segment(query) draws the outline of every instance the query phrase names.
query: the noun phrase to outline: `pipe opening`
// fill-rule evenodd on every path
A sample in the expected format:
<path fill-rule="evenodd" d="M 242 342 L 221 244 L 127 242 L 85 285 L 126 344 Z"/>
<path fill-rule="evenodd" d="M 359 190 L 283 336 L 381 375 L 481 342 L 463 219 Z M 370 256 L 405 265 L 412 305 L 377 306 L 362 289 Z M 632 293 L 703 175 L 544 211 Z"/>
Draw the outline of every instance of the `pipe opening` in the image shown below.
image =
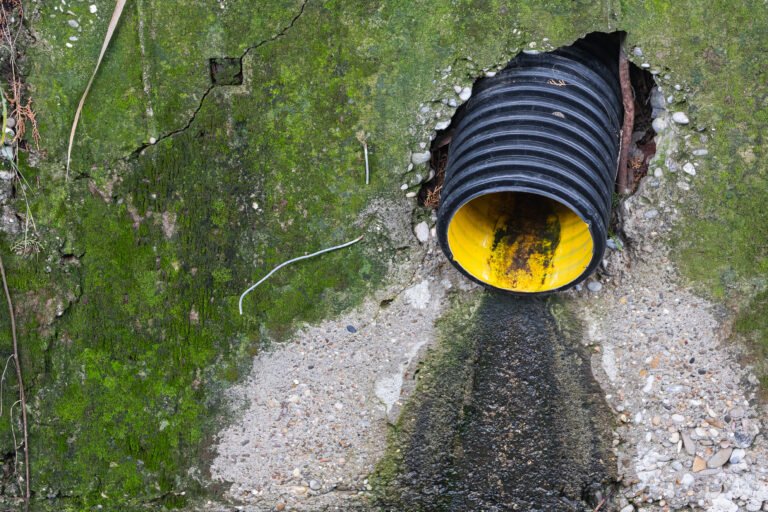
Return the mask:
<path fill-rule="evenodd" d="M 626 165 L 627 188 L 633 192 L 648 170 L 648 165 L 655 152 L 655 133 L 651 124 L 663 99 L 651 73 L 629 62 L 629 77 L 620 79 L 620 50 L 624 32 L 589 34 L 572 45 L 548 53 L 522 52 L 501 71 L 475 81 L 470 99 L 459 107 L 447 128 L 436 133 L 431 146 L 430 178 L 418 193 L 420 205 L 437 209 L 437 234 L 444 252 L 457 268 L 479 283 L 509 292 L 523 294 L 556 291 L 576 285 L 596 270 L 602 260 L 610 234 L 619 232 L 610 206 L 614 203 L 619 160 Z M 623 96 L 631 93 L 634 106 L 630 140 L 622 145 Z"/>
<path fill-rule="evenodd" d="M 521 293 L 530 293 L 551 291 L 566 286 L 583 274 L 593 257 L 593 242 L 589 227 L 574 211 L 561 203 L 543 195 L 515 192 L 497 192 L 480 195 L 460 207 L 448 224 L 447 240 L 454 262 L 475 279 L 499 289 Z"/>

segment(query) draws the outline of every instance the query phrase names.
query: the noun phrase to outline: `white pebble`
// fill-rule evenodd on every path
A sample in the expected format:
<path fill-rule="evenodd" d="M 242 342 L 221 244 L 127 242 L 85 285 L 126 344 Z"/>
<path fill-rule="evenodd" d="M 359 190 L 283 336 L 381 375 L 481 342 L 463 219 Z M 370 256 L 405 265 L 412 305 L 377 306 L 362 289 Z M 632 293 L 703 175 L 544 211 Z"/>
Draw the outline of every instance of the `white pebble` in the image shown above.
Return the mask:
<path fill-rule="evenodd" d="M 746 454 L 745 450 L 743 449 L 738 448 L 733 450 L 729 459 L 731 464 L 737 464 L 741 462 L 744 458 Z"/>
<path fill-rule="evenodd" d="M 644 386 L 642 391 L 645 393 L 649 393 L 652 389 L 655 380 L 655 376 L 650 374 L 647 378 L 645 386 Z"/>
<path fill-rule="evenodd" d="M 471 88 L 467 87 L 466 87 L 461 90 L 459 94 L 459 98 L 463 101 L 467 101 L 471 96 L 472 92 Z"/>
<path fill-rule="evenodd" d="M 462 86 L 458 85 L 454 85 L 453 88 L 457 95 L 461 93 L 462 89 Z"/>
<path fill-rule="evenodd" d="M 412 154 L 411 160 L 414 165 L 418 165 L 423 164 L 429 161 L 431 157 L 431 153 L 428 151 L 423 152 L 416 152 Z"/>
<path fill-rule="evenodd" d="M 652 126 L 653 130 L 657 133 L 661 133 L 662 132 L 667 128 L 668 124 L 666 120 L 660 117 L 655 119 L 652 122 Z"/>
<path fill-rule="evenodd" d="M 683 171 L 688 174 L 692 176 L 696 176 L 696 171 L 695 167 L 692 163 L 688 162 L 683 166 Z"/>
<path fill-rule="evenodd" d="M 73 28 L 77 28 L 79 27 L 79 23 L 75 20 L 73 19 L 71 19 L 67 22 L 69 26 Z"/>
<path fill-rule="evenodd" d="M 407 198 L 412 198 L 416 197 L 417 193 L 415 192 L 409 192 L 404 196 Z"/>
<path fill-rule="evenodd" d="M 435 126 L 435 130 L 439 130 L 438 131 L 446 129 L 450 124 L 450 120 L 445 120 L 447 121 L 442 121 L 437 123 Z"/>
<path fill-rule="evenodd" d="M 693 483 L 694 483 L 695 479 L 690 473 L 685 473 L 681 479 L 681 484 L 686 488 L 690 487 Z"/>
<path fill-rule="evenodd" d="M 405 183 L 401 185 L 400 189 L 403 191 L 404 191 L 408 189 L 408 185 Z"/>
<path fill-rule="evenodd" d="M 687 115 L 685 113 L 681 112 L 675 112 L 672 116 L 672 120 L 676 123 L 683 125 L 685 125 L 689 123 L 689 119 Z"/>
<path fill-rule="evenodd" d="M 92 3 L 89 7 L 89 9 L 90 13 L 95 14 L 97 11 L 97 6 L 93 4 Z"/>
<path fill-rule="evenodd" d="M 150 137 L 149 139 L 149 143 L 151 144 L 155 144 L 157 141 L 158 140 L 154 137 Z"/>
<path fill-rule="evenodd" d="M 678 188 L 679 188 L 682 190 L 686 191 L 690 190 L 690 186 L 688 183 L 680 181 L 680 182 L 677 183 Z"/>
<path fill-rule="evenodd" d="M 419 223 L 414 227 L 414 233 L 419 242 L 424 243 L 428 242 L 429 236 L 429 227 L 426 222 L 423 221 Z"/>
<path fill-rule="evenodd" d="M 662 177 L 663 175 L 663 170 L 660 168 L 655 168 L 654 171 L 654 176 L 658 178 Z"/>
<path fill-rule="evenodd" d="M 73 48 L 73 45 L 71 43 L 67 42 L 66 44 L 65 42 L 65 46 L 68 48 Z"/>

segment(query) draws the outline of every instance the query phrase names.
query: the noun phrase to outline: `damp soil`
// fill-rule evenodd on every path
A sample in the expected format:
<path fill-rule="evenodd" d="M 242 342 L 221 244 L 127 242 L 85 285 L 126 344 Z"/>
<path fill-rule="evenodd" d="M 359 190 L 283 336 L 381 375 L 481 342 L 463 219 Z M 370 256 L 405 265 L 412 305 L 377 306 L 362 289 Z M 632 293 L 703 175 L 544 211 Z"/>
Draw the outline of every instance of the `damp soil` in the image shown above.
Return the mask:
<path fill-rule="evenodd" d="M 615 461 L 610 449 L 612 420 L 602 393 L 591 372 L 589 358 L 580 340 L 581 334 L 572 319 L 563 319 L 558 302 L 517 298 L 488 292 L 468 322 L 443 325 L 443 335 L 452 336 L 452 349 L 441 358 L 456 363 L 446 371 L 432 373 L 428 368 L 419 391 L 399 421 L 395 453 L 402 453 L 378 501 L 382 510 L 464 511 L 468 510 L 593 511 L 610 494 L 615 477 Z"/>

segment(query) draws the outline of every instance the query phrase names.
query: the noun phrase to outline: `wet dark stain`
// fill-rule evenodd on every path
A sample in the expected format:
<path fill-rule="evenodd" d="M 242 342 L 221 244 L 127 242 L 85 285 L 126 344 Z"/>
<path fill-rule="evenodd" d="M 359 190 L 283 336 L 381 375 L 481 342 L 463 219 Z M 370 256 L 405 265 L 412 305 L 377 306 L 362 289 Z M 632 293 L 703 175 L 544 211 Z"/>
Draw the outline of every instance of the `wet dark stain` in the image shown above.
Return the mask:
<path fill-rule="evenodd" d="M 611 413 L 604 401 L 602 392 L 591 373 L 589 356 L 581 345 L 576 331 L 565 332 L 560 329 L 551 311 L 552 302 L 488 293 L 474 317 L 463 342 L 453 356 L 463 362 L 461 369 L 450 369 L 451 376 L 437 375 L 425 394 L 415 397 L 417 404 L 405 412 L 402 421 L 405 454 L 398 474 L 392 483 L 397 488 L 381 505 L 380 510 L 443 511 L 558 511 L 591 512 L 613 488 L 616 463 L 611 451 Z M 600 510 L 612 510 L 603 505 Z"/>

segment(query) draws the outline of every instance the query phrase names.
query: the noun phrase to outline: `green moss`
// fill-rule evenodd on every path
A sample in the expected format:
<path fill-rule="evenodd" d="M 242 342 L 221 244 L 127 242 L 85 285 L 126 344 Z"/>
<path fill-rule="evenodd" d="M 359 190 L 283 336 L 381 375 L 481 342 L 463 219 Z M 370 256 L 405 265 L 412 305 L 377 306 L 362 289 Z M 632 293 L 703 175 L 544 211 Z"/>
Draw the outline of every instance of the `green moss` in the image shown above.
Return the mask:
<path fill-rule="evenodd" d="M 129 4 L 85 106 L 73 154 L 73 175 L 83 179 L 63 183 L 64 155 L 73 112 L 93 67 L 114 2 L 97 0 L 98 15 L 88 13 L 88 3 L 70 3 L 82 30 L 72 29 L 56 4 L 42 5 L 28 18 L 40 43 L 28 48 L 25 70 L 43 135 L 42 159 L 33 166 L 22 161 L 44 250 L 38 255 L 6 261 L 19 309 L 22 357 L 32 399 L 33 484 L 39 496 L 55 491 L 74 497 L 59 504 L 74 510 L 97 504 L 124 509 L 156 498 L 173 508 L 181 491 L 198 489 L 187 469 L 204 459 L 205 437 L 225 420 L 217 405 L 221 389 L 240 378 L 260 345 L 284 339 L 299 322 L 315 321 L 359 302 L 382 278 L 393 252 L 391 240 L 369 232 L 359 245 L 282 269 L 245 299 L 245 316 L 237 315 L 238 294 L 283 260 L 358 237 L 373 219 L 360 216 L 370 202 L 399 192 L 408 156 L 430 129 L 414 125 L 419 106 L 452 94 L 454 83 L 465 83 L 504 62 L 527 42 L 548 37 L 553 45 L 565 44 L 592 30 L 628 29 L 630 43 L 642 46 L 653 63 L 668 67 L 674 79 L 694 88 L 690 110 L 694 123 L 718 129 L 709 145 L 711 156 L 696 184 L 702 201 L 690 201 L 676 253 L 687 274 L 725 296 L 766 272 L 767 214 L 762 210 L 767 175 L 759 127 L 768 120 L 762 36 L 766 18 L 760 5 L 701 2 L 509 2 L 497 0 L 358 2 L 309 2 L 295 25 L 271 42 L 302 9 L 298 1 L 264 2 L 193 2 L 183 17 L 174 2 L 138 0 Z M 210 87 L 210 59 L 243 57 L 244 86 Z M 362 151 L 354 133 L 361 129 L 370 134 L 372 182 L 364 186 Z M 7 422 L 0 422 L 0 442 L 7 448 L 13 444 Z M 460 363 L 447 355 L 437 359 L 441 369 Z M 153 136 L 161 142 L 136 153 Z M 15 401 L 9 392 L 2 398 L 7 408 Z M 2 340 L 0 350 L 8 355 L 10 341 Z M 386 462 L 378 472 L 386 480 Z"/>

